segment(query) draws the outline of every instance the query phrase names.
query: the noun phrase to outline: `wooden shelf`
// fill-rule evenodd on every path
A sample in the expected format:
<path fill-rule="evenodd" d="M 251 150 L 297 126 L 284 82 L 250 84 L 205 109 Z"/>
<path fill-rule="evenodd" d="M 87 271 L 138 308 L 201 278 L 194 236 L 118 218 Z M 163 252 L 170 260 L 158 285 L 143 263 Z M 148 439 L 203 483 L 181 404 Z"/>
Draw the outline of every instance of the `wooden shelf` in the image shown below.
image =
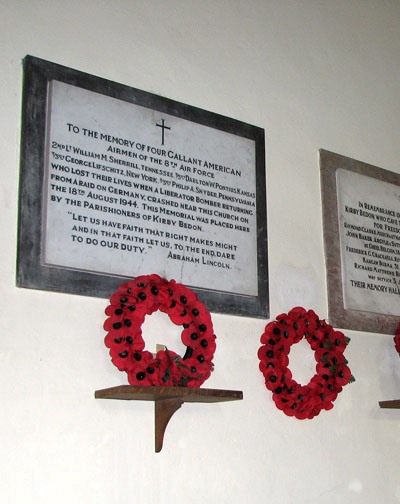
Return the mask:
<path fill-rule="evenodd" d="M 160 387 L 152 386 L 144 387 L 123 385 L 95 391 L 95 398 L 100 399 L 133 400 L 154 401 L 155 405 L 155 451 L 160 452 L 162 448 L 165 431 L 168 423 L 173 415 L 185 402 L 212 403 L 239 400 L 243 400 L 243 392 L 239 391 L 210 389 L 178 387 Z"/>
<path fill-rule="evenodd" d="M 398 400 L 392 400 L 380 401 L 379 404 L 381 408 L 400 409 L 400 399 Z"/>

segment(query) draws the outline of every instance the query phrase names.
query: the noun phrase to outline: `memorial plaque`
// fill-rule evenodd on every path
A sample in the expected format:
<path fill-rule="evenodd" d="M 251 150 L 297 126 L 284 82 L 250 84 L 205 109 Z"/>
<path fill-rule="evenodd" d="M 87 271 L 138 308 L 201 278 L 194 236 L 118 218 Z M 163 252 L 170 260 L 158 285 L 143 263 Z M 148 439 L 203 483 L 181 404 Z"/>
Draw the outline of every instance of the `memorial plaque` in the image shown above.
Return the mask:
<path fill-rule="evenodd" d="M 329 315 L 332 324 L 340 327 L 375 332 L 394 334 L 400 315 L 400 175 L 389 171 L 325 151 L 320 151 L 324 228 L 324 234 L 327 268 Z"/>
<path fill-rule="evenodd" d="M 268 317 L 266 200 L 264 130 L 248 124 L 28 56 L 23 64 L 25 70 L 22 137 L 19 246 L 17 282 L 18 286 L 106 297 L 123 281 L 142 274 L 156 273 L 183 283 L 197 292 L 211 311 L 261 317 Z"/>

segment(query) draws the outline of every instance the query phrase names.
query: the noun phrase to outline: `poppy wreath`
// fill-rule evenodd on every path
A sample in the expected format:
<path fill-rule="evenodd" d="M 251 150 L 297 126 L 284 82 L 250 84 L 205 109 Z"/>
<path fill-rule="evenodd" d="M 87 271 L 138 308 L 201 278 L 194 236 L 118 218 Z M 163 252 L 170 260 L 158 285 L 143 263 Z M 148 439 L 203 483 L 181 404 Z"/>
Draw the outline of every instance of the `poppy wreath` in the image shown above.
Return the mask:
<path fill-rule="evenodd" d="M 103 327 L 108 332 L 105 338 L 105 344 L 110 350 L 110 354 L 113 364 L 121 371 L 126 371 L 130 385 L 153 386 L 179 386 L 197 388 L 209 377 L 213 369 L 212 359 L 216 348 L 216 339 L 210 314 L 194 293 L 188 288 L 173 280 L 167 281 L 156 274 L 137 277 L 131 281 L 122 284 L 110 299 L 110 304 L 105 311 L 108 316 Z M 186 347 L 186 354 L 182 357 L 168 349 L 159 351 L 154 355 L 145 349 L 145 343 L 142 336 L 142 325 L 146 316 L 158 310 L 166 313 L 174 324 L 182 326 L 181 340 Z"/>
<path fill-rule="evenodd" d="M 320 320 L 313 310 L 306 310 L 301 307 L 295 307 L 287 313 L 277 316 L 275 321 L 268 323 L 260 339 L 262 345 L 257 352 L 260 362 L 259 367 L 264 376 L 266 388 L 272 392 L 272 397 L 277 407 L 289 416 L 293 416 L 299 419 L 311 419 L 320 413 L 322 409 L 329 410 L 333 408 L 333 403 L 344 386 L 353 381 L 353 377 L 344 354 L 345 349 L 350 339 L 344 336 L 342 332 L 337 331 L 324 320 Z M 316 372 L 307 385 L 301 385 L 295 381 L 289 368 L 289 355 L 291 346 L 300 341 L 304 336 L 315 354 L 316 366 Z"/>
<path fill-rule="evenodd" d="M 400 322 L 397 327 L 394 339 L 395 347 L 396 350 L 399 355 L 400 355 Z"/>

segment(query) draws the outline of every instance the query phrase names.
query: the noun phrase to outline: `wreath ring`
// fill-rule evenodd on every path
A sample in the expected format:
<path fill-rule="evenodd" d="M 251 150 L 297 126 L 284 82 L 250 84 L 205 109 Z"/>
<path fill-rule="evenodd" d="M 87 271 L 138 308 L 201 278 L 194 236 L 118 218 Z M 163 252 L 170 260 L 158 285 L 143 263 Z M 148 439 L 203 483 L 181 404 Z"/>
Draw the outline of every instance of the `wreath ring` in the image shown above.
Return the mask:
<path fill-rule="evenodd" d="M 104 323 L 104 328 L 107 332 L 105 339 L 113 364 L 121 371 L 126 371 L 130 385 L 149 386 L 183 386 L 198 388 L 210 375 L 213 369 L 212 360 L 216 347 L 212 321 L 209 313 L 193 291 L 174 280 L 167 281 L 156 274 L 137 277 L 121 285 L 110 299 L 110 304 L 104 312 L 109 316 Z M 166 313 L 174 324 L 183 326 L 181 337 L 182 342 L 186 347 L 186 354 L 182 357 L 169 349 L 161 350 L 154 354 L 145 350 L 145 343 L 142 336 L 142 325 L 146 316 L 158 310 Z"/>
<path fill-rule="evenodd" d="M 273 321 L 267 324 L 260 340 L 262 344 L 258 351 L 260 362 L 259 367 L 265 379 L 266 388 L 272 392 L 272 397 L 277 407 L 289 416 L 293 416 L 299 419 L 310 419 L 319 414 L 322 409 L 329 410 L 333 407 L 333 403 L 344 386 L 355 380 L 348 366 L 348 362 L 344 356 L 344 351 L 350 339 L 344 336 L 342 332 L 336 330 L 324 320 L 320 320 L 314 311 L 297 307 L 290 310 L 288 314 L 281 314 Z M 289 359 L 290 347 L 294 344 L 299 342 L 304 336 L 314 352 L 316 363 L 316 372 L 307 385 L 301 385 L 295 381 L 289 368 Z"/>

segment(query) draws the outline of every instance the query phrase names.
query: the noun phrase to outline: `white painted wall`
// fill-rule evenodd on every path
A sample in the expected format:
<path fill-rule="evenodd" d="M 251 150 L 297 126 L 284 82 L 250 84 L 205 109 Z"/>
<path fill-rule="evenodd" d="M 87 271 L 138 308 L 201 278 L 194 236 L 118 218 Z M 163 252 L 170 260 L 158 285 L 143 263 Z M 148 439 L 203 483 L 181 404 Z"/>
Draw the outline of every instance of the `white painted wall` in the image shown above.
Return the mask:
<path fill-rule="evenodd" d="M 126 383 L 126 378 L 109 361 L 102 328 L 107 300 L 16 289 L 15 270 L 22 58 L 30 54 L 266 128 L 271 317 L 298 304 L 313 309 L 322 317 L 327 317 L 325 270 L 322 235 L 318 148 L 324 148 L 400 173 L 400 99 L 400 3 L 395 0 L 203 0 L 0 0 L 0 104 L 1 215 L 0 279 L 2 331 L 0 342 L 1 413 L 0 418 L 0 501 L 5 503 L 64 504 L 188 503 L 367 504 L 400 502 L 399 462 L 400 444 L 400 412 L 378 409 L 378 400 L 400 398 L 400 361 L 392 346 L 392 336 L 346 332 L 353 339 L 346 353 L 358 382 L 345 388 L 332 409 L 311 421 L 297 421 L 277 411 L 258 371 L 259 338 L 266 321 L 219 315 L 212 316 L 218 340 L 214 372 L 206 387 L 244 390 L 244 401 L 209 405 L 186 404 L 173 418 L 167 430 L 163 452 L 154 454 L 153 404 L 94 400 L 93 390 Z M 312 353 L 300 344 L 293 348 L 292 370 L 299 381 L 306 381 L 313 374 Z M 165 318 L 155 315 L 145 323 L 145 339 L 171 329 Z"/>

